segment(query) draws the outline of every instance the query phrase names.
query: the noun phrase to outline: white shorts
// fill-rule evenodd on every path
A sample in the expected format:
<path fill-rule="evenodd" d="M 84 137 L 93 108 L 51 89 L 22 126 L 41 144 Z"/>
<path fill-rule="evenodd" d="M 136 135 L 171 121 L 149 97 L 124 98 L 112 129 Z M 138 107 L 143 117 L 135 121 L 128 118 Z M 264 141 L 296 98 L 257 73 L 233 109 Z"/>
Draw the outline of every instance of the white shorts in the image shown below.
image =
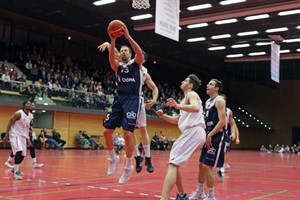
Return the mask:
<path fill-rule="evenodd" d="M 9 139 L 11 146 L 11 150 L 12 148 L 13 155 L 16 155 L 16 152 L 21 151 L 22 151 L 22 154 L 25 158 L 27 151 L 27 142 L 26 138 L 17 134 L 10 133 L 9 135 Z"/>
<path fill-rule="evenodd" d="M 146 113 L 144 99 L 142 102 L 141 108 L 137 122 L 136 127 L 145 127 L 147 126 L 146 119 Z"/>
<path fill-rule="evenodd" d="M 184 131 L 180 136 L 174 143 L 171 150 L 170 154 L 169 163 L 182 167 L 186 166 L 188 160 L 194 152 L 198 147 L 202 148 L 206 140 L 206 133 L 203 127 L 202 126 L 198 126 L 196 127 L 192 127 Z"/>

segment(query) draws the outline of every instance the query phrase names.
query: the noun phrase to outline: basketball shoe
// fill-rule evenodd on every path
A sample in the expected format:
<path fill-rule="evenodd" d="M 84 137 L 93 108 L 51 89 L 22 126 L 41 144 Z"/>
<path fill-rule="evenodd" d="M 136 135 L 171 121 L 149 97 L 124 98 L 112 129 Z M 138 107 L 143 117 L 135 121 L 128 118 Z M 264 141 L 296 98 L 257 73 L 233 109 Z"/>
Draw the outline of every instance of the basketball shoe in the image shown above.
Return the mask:
<path fill-rule="evenodd" d="M 134 157 L 136 161 L 136 172 L 138 173 L 142 171 L 142 165 L 143 157 L 139 156 L 135 156 L 137 157 Z"/>
<path fill-rule="evenodd" d="M 118 163 L 120 159 L 120 157 L 115 155 L 114 159 L 108 158 L 109 162 L 110 160 L 108 168 L 107 175 L 111 175 L 115 173 L 115 170 Z"/>
<path fill-rule="evenodd" d="M 130 178 L 132 173 L 134 170 L 134 166 L 129 167 L 131 168 L 124 168 L 123 174 L 122 175 L 119 180 L 120 185 L 121 184 L 124 184 L 128 182 Z"/>
<path fill-rule="evenodd" d="M 44 164 L 33 163 L 32 166 L 34 168 L 40 168 L 44 166 Z"/>
<path fill-rule="evenodd" d="M 153 173 L 154 171 L 154 167 L 152 166 L 151 157 L 146 157 L 145 165 L 147 166 L 147 170 L 149 173 Z"/>
<path fill-rule="evenodd" d="M 14 169 L 13 163 L 10 161 L 6 161 L 5 164 L 7 167 L 12 169 L 13 167 Z"/>
<path fill-rule="evenodd" d="M 189 200 L 189 198 L 185 192 L 183 196 L 182 195 L 181 197 L 179 193 L 178 192 L 175 200 Z"/>
<path fill-rule="evenodd" d="M 190 195 L 189 199 L 192 200 L 199 200 L 197 199 L 203 200 L 207 200 L 207 197 L 204 191 L 201 192 L 201 191 L 196 190 L 195 192 Z"/>
<path fill-rule="evenodd" d="M 20 171 L 16 171 L 15 173 L 14 171 L 14 179 L 17 180 L 21 180 L 22 178 L 22 173 Z"/>

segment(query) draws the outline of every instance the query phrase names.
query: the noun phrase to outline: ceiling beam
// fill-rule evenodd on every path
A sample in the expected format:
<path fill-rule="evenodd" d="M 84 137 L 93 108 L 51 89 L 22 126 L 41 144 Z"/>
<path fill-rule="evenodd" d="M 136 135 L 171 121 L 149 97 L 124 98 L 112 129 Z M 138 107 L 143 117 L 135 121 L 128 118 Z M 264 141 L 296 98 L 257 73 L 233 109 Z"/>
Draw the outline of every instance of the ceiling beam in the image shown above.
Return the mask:
<path fill-rule="evenodd" d="M 270 61 L 270 55 L 268 56 L 260 56 L 250 57 L 240 58 L 224 59 L 224 62 L 230 63 L 237 62 L 249 62 L 266 61 Z M 295 53 L 293 54 L 281 54 L 280 56 L 280 60 L 293 60 L 300 59 L 300 53 Z"/>
<path fill-rule="evenodd" d="M 268 13 L 286 10 L 295 9 L 300 8 L 300 4 L 299 0 L 290 0 L 285 2 L 277 3 L 271 3 L 266 5 L 251 7 L 241 9 L 237 10 L 228 11 L 212 13 L 211 14 L 199 15 L 195 17 L 191 17 L 181 18 L 180 21 L 180 26 L 185 26 L 185 25 L 201 23 L 227 19 L 255 15 Z M 136 31 L 140 31 L 149 30 L 155 29 L 155 23 L 149 23 L 147 24 L 143 24 L 134 26 L 134 30 Z"/>

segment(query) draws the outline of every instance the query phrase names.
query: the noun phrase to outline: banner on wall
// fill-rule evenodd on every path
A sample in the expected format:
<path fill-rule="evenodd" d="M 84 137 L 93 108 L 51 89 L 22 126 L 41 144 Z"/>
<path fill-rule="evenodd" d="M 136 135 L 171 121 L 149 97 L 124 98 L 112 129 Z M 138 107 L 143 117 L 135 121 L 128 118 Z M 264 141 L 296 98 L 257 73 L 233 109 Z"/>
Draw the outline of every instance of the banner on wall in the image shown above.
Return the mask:
<path fill-rule="evenodd" d="M 155 25 L 155 33 L 159 34 L 168 38 L 172 39 L 176 41 L 179 41 L 179 9 L 180 1 L 178 0 L 157 0 L 156 3 Z"/>
<path fill-rule="evenodd" d="M 271 45 L 271 80 L 272 80 L 278 83 L 280 82 L 280 45 L 279 45 L 274 42 Z"/>

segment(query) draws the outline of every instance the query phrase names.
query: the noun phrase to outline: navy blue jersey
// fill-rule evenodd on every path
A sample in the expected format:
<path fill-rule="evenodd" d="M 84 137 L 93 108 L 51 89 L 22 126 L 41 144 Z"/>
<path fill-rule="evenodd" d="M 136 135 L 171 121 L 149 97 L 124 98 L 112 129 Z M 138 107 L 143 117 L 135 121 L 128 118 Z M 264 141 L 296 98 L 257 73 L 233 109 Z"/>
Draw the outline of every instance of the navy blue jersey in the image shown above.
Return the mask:
<path fill-rule="evenodd" d="M 211 132 L 219 121 L 218 115 L 218 111 L 216 107 L 215 108 L 215 103 L 218 98 L 220 98 L 220 96 L 219 95 L 214 98 L 215 99 L 210 99 L 206 101 L 205 108 L 205 115 L 206 131 L 207 133 Z M 222 131 L 221 129 L 220 131 Z"/>
<path fill-rule="evenodd" d="M 117 91 L 118 95 L 125 96 L 129 95 L 132 96 L 138 96 L 142 95 L 142 80 L 143 76 L 142 71 L 134 60 L 131 60 L 130 62 L 126 64 L 124 63 L 120 63 L 117 74 L 116 79 L 116 83 Z"/>

